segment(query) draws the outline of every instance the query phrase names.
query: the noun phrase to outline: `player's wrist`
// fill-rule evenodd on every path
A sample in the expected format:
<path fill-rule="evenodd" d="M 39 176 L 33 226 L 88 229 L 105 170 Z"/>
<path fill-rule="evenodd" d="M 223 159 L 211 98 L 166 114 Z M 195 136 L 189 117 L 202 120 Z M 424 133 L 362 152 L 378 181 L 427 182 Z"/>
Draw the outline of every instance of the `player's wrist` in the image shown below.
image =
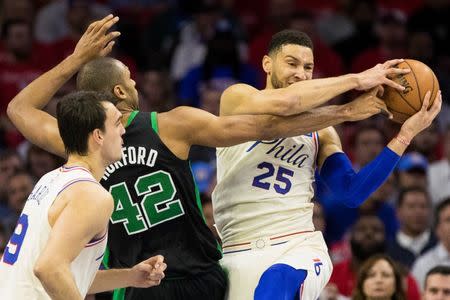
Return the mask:
<path fill-rule="evenodd" d="M 414 136 L 413 134 L 409 132 L 404 130 L 400 130 L 400 131 L 395 138 L 397 141 L 406 146 L 409 146 Z"/>

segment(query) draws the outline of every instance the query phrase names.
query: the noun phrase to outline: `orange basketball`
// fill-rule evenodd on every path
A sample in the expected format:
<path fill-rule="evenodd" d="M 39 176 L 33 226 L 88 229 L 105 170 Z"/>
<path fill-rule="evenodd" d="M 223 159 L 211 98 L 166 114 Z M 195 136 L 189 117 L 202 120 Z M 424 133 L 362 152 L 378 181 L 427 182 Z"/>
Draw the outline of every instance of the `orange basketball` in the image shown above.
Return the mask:
<path fill-rule="evenodd" d="M 392 112 L 394 121 L 400 123 L 405 122 L 409 117 L 417 112 L 421 109 L 424 98 L 427 91 L 431 91 L 430 106 L 431 106 L 439 89 L 439 83 L 433 71 L 426 65 L 419 61 L 410 59 L 406 59 L 396 66 L 399 68 L 407 68 L 411 69 L 411 72 L 407 74 L 398 75 L 394 78 L 392 80 L 405 87 L 405 91 L 399 91 L 393 88 L 386 86 L 385 87 L 384 95 L 382 96 L 389 110 Z"/>

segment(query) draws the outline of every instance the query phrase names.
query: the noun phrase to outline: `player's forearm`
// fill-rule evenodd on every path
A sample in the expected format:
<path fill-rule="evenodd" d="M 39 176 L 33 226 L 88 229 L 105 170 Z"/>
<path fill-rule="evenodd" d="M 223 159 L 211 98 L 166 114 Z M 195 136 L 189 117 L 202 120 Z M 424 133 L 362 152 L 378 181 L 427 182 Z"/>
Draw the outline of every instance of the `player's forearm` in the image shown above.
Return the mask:
<path fill-rule="evenodd" d="M 343 76 L 320 79 L 308 80 L 298 82 L 287 87 L 285 91 L 288 100 L 289 98 L 287 111 L 289 115 L 296 114 L 310 110 L 312 108 L 319 106 L 335 97 L 358 87 L 358 77 L 354 74 L 343 75 Z"/>
<path fill-rule="evenodd" d="M 64 300 L 69 299 L 78 300 L 82 300 L 83 298 L 78 289 L 75 282 L 72 274 L 70 270 L 69 265 L 53 265 L 47 264 L 44 266 L 35 266 L 34 273 L 41 283 L 51 299 L 56 300 Z"/>
<path fill-rule="evenodd" d="M 273 116 L 263 122 L 267 122 L 268 128 L 265 133 L 267 135 L 261 139 L 268 139 L 290 137 L 309 133 L 339 124 L 346 121 L 350 121 L 350 116 L 345 105 L 331 105 L 317 108 L 316 108 L 300 114 L 286 117 Z"/>
<path fill-rule="evenodd" d="M 93 294 L 113 290 L 118 288 L 122 288 L 130 286 L 132 284 L 129 282 L 130 274 L 130 269 L 110 269 L 108 270 L 99 270 L 96 274 L 96 276 L 90 288 L 88 293 Z"/>

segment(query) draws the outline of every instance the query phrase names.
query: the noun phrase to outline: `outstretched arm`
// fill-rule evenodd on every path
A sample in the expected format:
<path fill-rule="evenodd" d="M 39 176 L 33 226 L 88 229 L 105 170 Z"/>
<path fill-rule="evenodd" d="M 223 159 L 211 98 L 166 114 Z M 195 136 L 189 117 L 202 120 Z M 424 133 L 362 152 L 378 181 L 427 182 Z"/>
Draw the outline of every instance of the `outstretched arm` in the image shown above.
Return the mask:
<path fill-rule="evenodd" d="M 8 106 L 7 111 L 8 116 L 21 133 L 31 142 L 50 152 L 63 157 L 65 156 L 65 149 L 59 133 L 56 119 L 41 109 L 50 101 L 53 96 L 79 69 L 84 64 L 90 60 L 98 56 L 103 56 L 110 52 L 114 43 L 112 40 L 120 34 L 117 32 L 106 33 L 119 19 L 110 15 L 103 19 L 92 23 L 81 38 L 76 47 L 73 54 L 68 57 L 55 67 L 42 75 L 31 83 L 12 99 Z"/>
<path fill-rule="evenodd" d="M 321 107 L 301 114 L 285 117 L 266 115 L 239 115 L 218 117 L 207 112 L 189 107 L 179 107 L 167 113 L 159 114 L 159 122 L 163 123 L 160 130 L 160 136 L 168 147 L 181 159 L 186 159 L 191 145 L 201 145 L 213 147 L 225 147 L 248 141 L 261 140 L 268 140 L 276 138 L 295 136 L 308 133 L 346 121 L 354 121 L 367 118 L 382 111 L 387 111 L 384 102 L 375 96 L 375 90 L 364 94 L 347 104 Z"/>
<path fill-rule="evenodd" d="M 429 91 L 424 98 L 422 109 L 412 116 L 403 124 L 399 133 L 395 138 L 391 140 L 379 155 L 375 159 L 365 166 L 357 173 L 353 169 L 350 161 L 347 156 L 343 153 L 339 138 L 334 129 L 330 128 L 324 130 L 319 133 L 320 137 L 320 150 L 319 157 L 320 177 L 330 189 L 335 199 L 341 201 L 346 205 L 350 207 L 357 207 L 384 182 L 394 169 L 401 156 L 406 149 L 413 137 L 430 125 L 432 121 L 440 111 L 442 100 L 440 91 L 437 95 L 432 107 L 428 110 L 430 94 Z"/>
<path fill-rule="evenodd" d="M 146 288 L 159 285 L 164 276 L 164 271 L 167 266 L 164 262 L 164 256 L 158 255 L 145 260 L 131 268 L 119 269 L 99 270 L 89 290 L 89 294 L 94 294 L 119 288 L 130 287 Z"/>
<path fill-rule="evenodd" d="M 403 61 L 400 59 L 387 61 L 383 64 L 379 64 L 372 68 L 360 73 L 320 79 L 306 80 L 294 83 L 285 88 L 258 90 L 248 85 L 242 84 L 237 84 L 232 86 L 225 90 L 221 98 L 220 111 L 220 115 L 253 114 L 265 114 L 285 116 L 298 114 L 320 105 L 341 94 L 353 89 L 367 90 L 383 84 L 391 86 L 399 90 L 403 90 L 405 88 L 387 78 L 399 74 L 404 74 L 410 71 L 409 69 L 400 69 L 392 67 Z"/>

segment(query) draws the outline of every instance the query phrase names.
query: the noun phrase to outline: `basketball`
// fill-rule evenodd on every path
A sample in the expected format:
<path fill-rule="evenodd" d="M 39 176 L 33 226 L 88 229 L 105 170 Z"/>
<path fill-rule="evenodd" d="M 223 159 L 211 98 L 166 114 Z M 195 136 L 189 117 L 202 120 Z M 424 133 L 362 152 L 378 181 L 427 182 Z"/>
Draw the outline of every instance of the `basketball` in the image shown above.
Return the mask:
<path fill-rule="evenodd" d="M 409 117 L 417 112 L 421 109 L 424 98 L 427 91 L 431 91 L 430 106 L 431 106 L 439 89 L 439 83 L 433 71 L 425 64 L 419 61 L 410 59 L 406 59 L 395 67 L 402 68 L 407 68 L 411 69 L 411 72 L 407 74 L 396 75 L 392 80 L 397 83 L 405 87 L 405 90 L 400 91 L 386 85 L 382 98 L 393 115 L 393 121 L 400 123 L 404 123 Z"/>

